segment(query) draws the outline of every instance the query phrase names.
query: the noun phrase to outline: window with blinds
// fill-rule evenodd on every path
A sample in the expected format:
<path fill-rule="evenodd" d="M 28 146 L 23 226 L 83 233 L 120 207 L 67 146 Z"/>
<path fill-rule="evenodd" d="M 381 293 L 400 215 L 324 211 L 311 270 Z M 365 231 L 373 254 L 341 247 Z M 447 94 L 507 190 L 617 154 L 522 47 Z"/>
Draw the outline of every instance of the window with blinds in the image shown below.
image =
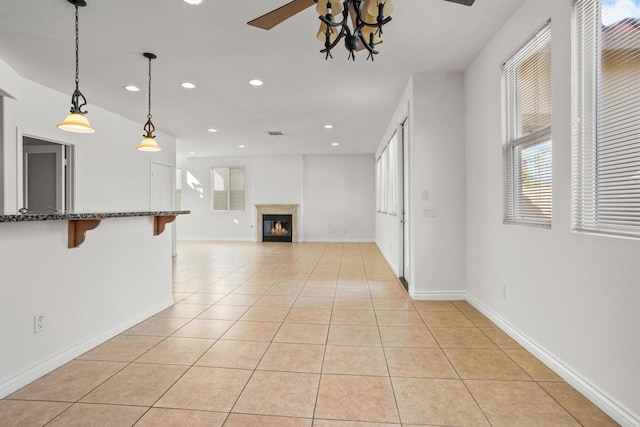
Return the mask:
<path fill-rule="evenodd" d="M 245 210 L 245 193 L 244 168 L 212 168 L 212 209 L 216 211 Z"/>
<path fill-rule="evenodd" d="M 503 81 L 505 132 L 506 140 L 503 146 L 504 178 L 504 223 L 533 225 L 547 227 L 551 227 L 552 211 L 552 147 L 551 128 L 552 108 L 551 85 L 551 29 L 549 22 L 504 63 L 502 69 Z"/>
<path fill-rule="evenodd" d="M 398 158 L 398 137 L 396 132 L 383 150 L 380 156 L 376 161 L 376 193 L 377 197 L 376 208 L 377 212 L 392 215 L 398 215 L 398 175 L 399 171 Z"/>
<path fill-rule="evenodd" d="M 576 0 L 573 12 L 573 46 L 574 66 L 573 111 L 574 115 L 572 156 L 573 230 L 625 236 L 640 237 L 640 9 L 625 7 L 629 4 L 620 0 Z"/>

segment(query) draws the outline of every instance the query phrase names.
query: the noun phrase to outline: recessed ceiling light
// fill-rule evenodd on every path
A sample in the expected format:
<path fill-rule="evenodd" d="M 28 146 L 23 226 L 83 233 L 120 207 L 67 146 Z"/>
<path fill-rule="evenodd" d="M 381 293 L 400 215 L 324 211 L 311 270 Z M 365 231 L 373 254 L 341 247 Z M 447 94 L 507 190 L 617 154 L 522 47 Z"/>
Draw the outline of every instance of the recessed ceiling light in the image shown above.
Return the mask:
<path fill-rule="evenodd" d="M 198 153 L 195 152 L 189 152 L 189 154 L 194 155 Z"/>
<path fill-rule="evenodd" d="M 240 145 L 237 147 L 241 148 L 245 148 L 245 145 Z"/>
<path fill-rule="evenodd" d="M 188 82 L 185 82 L 181 83 L 181 85 L 182 87 L 188 89 L 192 89 L 196 88 L 196 85 L 192 83 Z"/>
<path fill-rule="evenodd" d="M 209 132 L 214 133 L 218 132 L 218 130 L 214 128 L 210 128 L 206 130 Z"/>
<path fill-rule="evenodd" d="M 201 5 L 203 2 L 203 0 L 184 0 L 184 2 L 190 5 Z"/>
<path fill-rule="evenodd" d="M 331 124 L 327 124 L 323 127 L 326 129 L 333 129 L 334 126 Z"/>
<path fill-rule="evenodd" d="M 335 142 L 331 144 L 333 145 L 331 146 L 337 146 L 341 145 L 337 142 Z"/>
<path fill-rule="evenodd" d="M 131 92 L 139 92 L 140 90 L 140 88 L 136 86 L 132 85 L 126 85 L 128 86 L 124 86 L 124 89 Z"/>
<path fill-rule="evenodd" d="M 249 81 L 249 84 L 253 86 L 259 86 L 263 85 L 263 81 L 262 81 L 258 79 L 254 79 Z"/>

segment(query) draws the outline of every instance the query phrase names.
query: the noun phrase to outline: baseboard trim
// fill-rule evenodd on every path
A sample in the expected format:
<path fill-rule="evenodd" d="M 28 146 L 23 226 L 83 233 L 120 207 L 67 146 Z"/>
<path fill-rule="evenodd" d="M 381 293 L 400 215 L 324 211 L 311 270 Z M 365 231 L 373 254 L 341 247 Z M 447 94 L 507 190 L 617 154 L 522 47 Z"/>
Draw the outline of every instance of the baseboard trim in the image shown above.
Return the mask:
<path fill-rule="evenodd" d="M 198 241 L 221 242 L 255 242 L 255 237 L 225 237 L 199 236 L 195 237 L 191 236 L 180 236 L 176 239 L 179 241 Z"/>
<path fill-rule="evenodd" d="M 465 300 L 466 295 L 466 291 L 411 291 L 410 296 L 415 300 Z"/>
<path fill-rule="evenodd" d="M 355 238 L 333 237 L 305 237 L 305 242 L 308 243 L 372 243 L 376 241 L 371 238 Z"/>
<path fill-rule="evenodd" d="M 172 298 L 110 329 L 43 362 L 0 384 L 0 399 L 5 397 L 72 360 L 99 345 L 146 319 L 158 313 L 174 304 L 173 298 Z"/>
<path fill-rule="evenodd" d="M 640 426 L 640 417 L 632 412 L 613 398 L 600 390 L 553 355 L 521 332 L 485 305 L 478 299 L 466 291 L 466 300 L 473 306 L 492 321 L 501 329 L 540 360 L 551 369 L 592 402 L 624 427 L 629 427 Z"/>

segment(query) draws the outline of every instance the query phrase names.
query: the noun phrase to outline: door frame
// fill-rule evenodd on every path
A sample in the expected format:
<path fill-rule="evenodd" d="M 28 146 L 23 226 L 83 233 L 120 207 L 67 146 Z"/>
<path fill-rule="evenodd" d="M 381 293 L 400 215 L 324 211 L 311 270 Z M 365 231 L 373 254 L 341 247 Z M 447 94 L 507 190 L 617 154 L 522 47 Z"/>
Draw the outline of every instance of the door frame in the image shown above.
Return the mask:
<path fill-rule="evenodd" d="M 175 168 L 173 165 L 160 162 L 161 161 L 150 160 L 149 167 L 149 209 L 153 210 L 152 204 L 153 200 L 153 183 L 154 185 L 153 176 L 153 171 L 154 165 L 165 167 L 169 168 L 170 172 L 171 179 L 170 190 L 170 210 L 173 210 L 175 205 Z"/>
<path fill-rule="evenodd" d="M 29 195 L 29 185 L 30 159 L 31 155 L 46 154 L 55 154 L 55 206 L 51 206 L 52 210 L 59 211 L 65 211 L 67 206 L 66 191 L 67 184 L 66 173 L 66 147 L 59 144 L 54 145 L 45 141 L 41 141 L 49 145 L 40 145 L 32 146 L 23 144 L 23 202 L 25 208 L 32 210 Z"/>
<path fill-rule="evenodd" d="M 54 135 L 47 135 L 42 132 L 29 130 L 18 127 L 16 129 L 16 143 L 15 147 L 16 151 L 15 155 L 16 159 L 16 210 L 24 207 L 24 145 L 23 143 L 24 137 L 28 137 L 46 142 L 64 146 L 67 158 L 65 187 L 64 191 L 66 196 L 66 211 L 74 211 L 77 205 L 77 192 L 78 188 L 76 179 L 77 173 L 77 164 L 78 148 L 73 142 L 62 140 Z"/>
<path fill-rule="evenodd" d="M 399 223 L 400 233 L 400 252 L 399 278 L 406 290 L 410 293 L 413 288 L 412 272 L 411 241 L 411 222 L 412 218 L 411 213 L 410 180 L 410 116 L 408 113 L 401 122 L 398 128 L 400 136 L 399 174 L 401 205 L 402 212 Z"/>

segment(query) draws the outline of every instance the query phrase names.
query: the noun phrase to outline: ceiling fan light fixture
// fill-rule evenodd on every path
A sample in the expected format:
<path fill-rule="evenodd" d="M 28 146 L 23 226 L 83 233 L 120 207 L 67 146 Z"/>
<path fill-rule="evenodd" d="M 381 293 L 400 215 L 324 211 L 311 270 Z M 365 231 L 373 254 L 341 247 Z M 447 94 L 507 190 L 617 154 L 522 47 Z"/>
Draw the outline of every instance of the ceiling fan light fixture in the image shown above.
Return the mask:
<path fill-rule="evenodd" d="M 80 133 L 94 133 L 95 129 L 90 124 L 88 120 L 84 115 L 88 112 L 81 109 L 86 106 L 87 101 L 83 94 L 79 91 L 79 7 L 87 6 L 85 0 L 68 0 L 75 8 L 75 89 L 72 95 L 70 113 L 66 116 L 65 120 L 57 125 L 59 129 L 71 132 Z"/>
<path fill-rule="evenodd" d="M 288 3 L 248 22 L 248 25 L 266 30 L 270 30 L 284 21 L 301 12 L 315 4 L 320 19 L 324 25 L 317 34 L 318 38 L 323 34 L 321 41 L 326 46 L 320 52 L 325 54 L 325 59 L 332 57 L 331 50 L 337 45 L 340 40 L 345 39 L 345 45 L 349 51 L 349 59 L 355 59 L 355 52 L 364 49 L 368 51 L 368 59 L 374 60 L 374 55 L 380 53 L 373 48 L 382 41 L 382 27 L 392 20 L 390 15 L 394 12 L 394 0 L 290 0 Z M 473 5 L 476 0 L 444 0 L 453 3 L 469 6 Z"/>
<path fill-rule="evenodd" d="M 324 48 L 320 51 L 325 54 L 325 59 L 332 58 L 331 50 L 343 39 L 346 48 L 349 52 L 348 59 L 355 60 L 355 53 L 365 48 L 368 52 L 367 59 L 374 60 L 374 55 L 379 53 L 374 46 L 382 42 L 383 26 L 391 21 L 390 14 L 394 11 L 393 0 L 344 0 L 341 14 L 334 14 L 334 0 L 318 0 L 317 10 L 322 24 L 317 36 L 324 44 Z M 319 13 L 326 11 L 326 14 Z"/>

